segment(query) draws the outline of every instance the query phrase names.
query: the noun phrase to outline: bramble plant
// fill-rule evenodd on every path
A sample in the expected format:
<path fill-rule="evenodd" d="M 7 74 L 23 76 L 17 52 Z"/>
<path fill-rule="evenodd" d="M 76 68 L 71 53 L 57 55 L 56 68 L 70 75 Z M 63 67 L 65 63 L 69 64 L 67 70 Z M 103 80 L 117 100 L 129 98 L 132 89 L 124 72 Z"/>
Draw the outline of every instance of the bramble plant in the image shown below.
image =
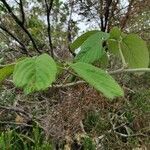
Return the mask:
<path fill-rule="evenodd" d="M 66 62 L 62 64 L 57 58 L 53 58 L 49 55 L 45 53 L 38 56 L 31 57 L 27 57 L 17 61 L 15 63 L 6 65 L 0 68 L 0 82 L 1 82 L 12 74 L 13 74 L 13 82 L 16 87 L 23 89 L 25 94 L 29 94 L 38 91 L 45 90 L 49 87 L 55 86 L 60 87 L 65 85 L 56 85 L 55 82 L 60 70 L 68 71 L 71 75 L 76 76 L 83 79 L 85 81 L 78 81 L 66 84 L 72 85 L 85 82 L 92 86 L 101 93 L 105 96 L 110 99 L 117 97 L 124 96 L 123 90 L 120 86 L 110 75 L 121 72 L 141 72 L 150 71 L 149 67 L 149 53 L 145 42 L 141 38 L 134 34 L 126 34 L 121 32 L 119 28 L 115 27 L 108 33 L 103 32 L 96 30 L 87 32 L 76 39 L 70 46 L 73 53 L 76 49 L 80 48 L 80 50 L 72 61 L 73 62 Z M 100 67 L 96 67 L 97 63 L 103 64 L 108 62 L 108 58 L 107 53 L 113 54 L 117 56 L 121 59 L 122 63 L 122 69 L 116 70 L 110 72 L 106 70 L 106 67 L 102 69 Z"/>

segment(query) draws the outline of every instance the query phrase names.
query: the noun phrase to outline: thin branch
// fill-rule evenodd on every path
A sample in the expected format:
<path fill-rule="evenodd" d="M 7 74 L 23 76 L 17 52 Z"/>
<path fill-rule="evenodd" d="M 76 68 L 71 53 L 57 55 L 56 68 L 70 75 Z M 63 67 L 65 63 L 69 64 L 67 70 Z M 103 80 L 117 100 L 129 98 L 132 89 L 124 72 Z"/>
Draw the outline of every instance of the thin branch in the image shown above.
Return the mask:
<path fill-rule="evenodd" d="M 16 37 L 6 28 L 4 26 L 0 25 L 0 29 L 4 31 L 9 35 L 18 43 L 19 43 L 21 47 L 20 47 L 24 54 L 29 55 L 28 51 L 25 45 Z"/>
<path fill-rule="evenodd" d="M 112 8 L 109 16 L 109 20 L 107 30 L 107 32 L 110 32 L 111 27 L 112 23 L 112 18 L 114 18 L 115 14 L 116 9 L 117 11 L 117 5 L 119 4 L 119 0 L 115 0 L 117 1 L 112 3 Z"/>
<path fill-rule="evenodd" d="M 32 115 L 30 114 L 29 114 L 23 110 L 18 108 L 12 107 L 0 106 L 0 109 L 4 109 L 10 111 L 12 111 L 24 114 L 26 116 L 30 119 L 32 119 Z"/>
<path fill-rule="evenodd" d="M 23 1 L 21 0 L 20 0 L 19 7 L 20 5 L 20 10 L 22 19 L 22 23 L 24 26 L 25 22 L 25 14 L 23 5 Z"/>
<path fill-rule="evenodd" d="M 100 13 L 98 11 L 100 10 L 96 9 L 98 8 L 94 6 L 96 5 L 91 6 L 87 6 L 89 5 L 85 3 L 82 5 L 85 5 L 87 7 L 88 11 L 93 19 L 94 19 L 96 24 L 97 24 L 100 29 L 101 27 L 101 25 L 99 21 L 99 17 L 98 19 L 97 16 L 91 11 L 93 10 L 88 7 L 92 7 L 91 8 L 93 7 L 93 9 L 97 10 L 98 15 Z"/>
<path fill-rule="evenodd" d="M 11 8 L 7 2 L 5 1 L 7 0 L 1 0 L 1 1 L 7 9 L 10 14 L 15 21 L 21 28 L 28 36 L 31 41 L 33 45 L 33 46 L 38 53 L 41 53 L 38 49 L 36 44 L 32 36 L 28 30 L 27 30 L 23 24 L 23 23 L 13 12 Z"/>
<path fill-rule="evenodd" d="M 126 73 L 132 73 L 145 72 L 150 72 L 150 68 L 137 68 L 135 69 L 119 69 L 114 71 L 110 71 L 109 74 L 113 74 Z"/>
<path fill-rule="evenodd" d="M 55 88 L 64 88 L 74 86 L 81 84 L 87 83 L 84 81 L 76 81 L 78 82 L 73 82 L 65 84 L 60 84 L 52 86 Z"/>
<path fill-rule="evenodd" d="M 128 6 L 127 12 L 125 16 L 125 18 L 124 16 L 121 22 L 121 29 L 123 29 L 125 27 L 128 20 L 129 19 L 132 8 L 132 6 L 134 2 L 134 0 L 131 0 Z"/>
<path fill-rule="evenodd" d="M 125 126 L 127 124 L 125 123 L 122 124 L 116 127 L 114 127 L 111 129 L 105 132 L 108 134 L 112 132 L 113 131 Z M 106 135 L 107 134 L 104 134 L 102 135 L 97 138 L 98 140 L 102 140 Z"/>
<path fill-rule="evenodd" d="M 5 124 L 14 125 L 21 126 L 32 127 L 34 126 L 24 123 L 19 123 L 6 121 L 0 121 L 0 124 Z"/>
<path fill-rule="evenodd" d="M 53 56 L 54 58 L 53 46 L 51 36 L 51 27 L 50 16 L 53 4 L 53 1 L 55 0 L 51 0 L 49 5 L 47 0 L 45 0 L 46 10 L 47 16 L 47 20 L 48 28 L 47 29 L 49 41 L 49 46 L 52 58 Z"/>
<path fill-rule="evenodd" d="M 100 17 L 101 27 L 101 31 L 104 31 L 104 21 L 103 18 L 104 20 L 103 15 L 103 6 L 102 8 L 103 4 L 103 0 L 99 0 L 100 10 L 99 15 L 100 13 Z"/>
<path fill-rule="evenodd" d="M 20 3 L 16 0 L 14 1 L 18 4 Z"/>
<path fill-rule="evenodd" d="M 112 0 L 106 0 L 106 3 L 105 14 L 104 13 L 105 18 L 104 31 L 106 31 L 107 26 L 110 13 L 110 7 L 112 3 Z"/>
<path fill-rule="evenodd" d="M 72 41 L 71 33 L 72 29 L 71 30 L 72 17 L 73 9 L 74 1 L 72 0 L 70 3 L 70 14 L 68 24 L 67 36 L 68 40 L 68 47 L 69 51 L 72 55 L 73 56 L 75 57 L 76 54 L 71 50 L 70 45 Z"/>
<path fill-rule="evenodd" d="M 147 137 L 149 136 L 141 133 L 128 135 L 129 134 L 125 134 L 115 131 L 114 132 L 120 136 L 125 137 L 133 137 L 140 136 Z"/>
<path fill-rule="evenodd" d="M 107 74 L 113 75 L 121 73 L 130 73 L 145 72 L 150 72 L 150 68 L 143 68 L 129 69 L 124 69 L 123 68 L 113 71 L 106 72 L 109 73 Z M 59 84 L 52 86 L 55 88 L 64 88 L 74 86 L 81 84 L 84 84 L 88 82 L 84 81 L 80 80 L 82 81 L 73 82 L 65 84 Z"/>

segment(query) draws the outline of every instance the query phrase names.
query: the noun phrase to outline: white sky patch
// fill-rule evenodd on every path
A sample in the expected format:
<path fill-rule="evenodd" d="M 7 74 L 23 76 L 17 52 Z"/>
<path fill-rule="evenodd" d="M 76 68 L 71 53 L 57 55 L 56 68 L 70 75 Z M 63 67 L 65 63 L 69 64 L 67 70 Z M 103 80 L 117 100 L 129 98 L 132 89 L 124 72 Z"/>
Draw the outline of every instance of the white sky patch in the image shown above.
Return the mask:
<path fill-rule="evenodd" d="M 121 0 L 121 4 L 124 6 L 127 6 L 129 4 L 128 0 Z"/>

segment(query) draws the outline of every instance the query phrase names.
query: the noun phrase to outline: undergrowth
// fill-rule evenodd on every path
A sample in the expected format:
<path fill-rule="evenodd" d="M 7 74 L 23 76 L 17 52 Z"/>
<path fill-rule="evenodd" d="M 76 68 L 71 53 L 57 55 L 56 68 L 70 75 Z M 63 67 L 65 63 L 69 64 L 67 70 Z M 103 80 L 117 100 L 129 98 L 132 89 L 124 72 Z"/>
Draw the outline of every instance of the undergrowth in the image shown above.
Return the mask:
<path fill-rule="evenodd" d="M 138 85 L 133 91 L 127 91 L 126 98 L 121 99 L 117 99 L 112 102 L 107 101 L 95 91 L 87 86 L 75 87 L 72 89 L 61 89 L 60 95 L 58 95 L 58 91 L 52 91 L 52 93 L 47 92 L 34 94 L 35 95 L 25 96 L 18 90 L 10 86 L 5 90 L 6 86 L 1 87 L 1 105 L 8 107 L 12 105 L 22 109 L 28 113 L 33 115 L 31 120 L 27 116 L 14 111 L 0 108 L 0 149 L 5 150 L 46 150 L 65 149 L 69 148 L 73 150 L 133 150 L 138 148 L 145 149 L 149 149 L 150 131 L 150 90 L 144 87 L 141 82 L 139 85 L 137 82 L 130 85 Z M 14 96 L 17 92 L 18 96 Z"/>

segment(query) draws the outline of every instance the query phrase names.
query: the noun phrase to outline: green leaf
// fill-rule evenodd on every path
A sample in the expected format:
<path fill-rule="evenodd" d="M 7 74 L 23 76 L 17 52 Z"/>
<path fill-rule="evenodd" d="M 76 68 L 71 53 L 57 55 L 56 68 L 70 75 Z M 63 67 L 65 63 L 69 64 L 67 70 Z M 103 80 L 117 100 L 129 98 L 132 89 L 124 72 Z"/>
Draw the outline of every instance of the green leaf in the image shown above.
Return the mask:
<path fill-rule="evenodd" d="M 87 40 L 87 38 L 96 33 L 100 31 L 98 30 L 91 30 L 93 31 L 89 31 L 83 34 L 74 41 L 70 46 L 71 50 L 74 51 L 76 51 L 74 50 L 78 48 L 85 42 L 83 41 Z"/>
<path fill-rule="evenodd" d="M 124 94 L 123 90 L 121 88 L 113 78 L 108 74 L 104 71 L 92 65 L 85 63 L 79 62 L 70 65 L 73 70 L 82 78 L 96 89 L 104 94 L 107 98 L 111 98 L 112 99 L 119 96 L 123 96 Z"/>
<path fill-rule="evenodd" d="M 108 39 L 109 38 L 109 34 L 107 33 L 102 32 L 98 32 L 92 35 L 82 44 L 80 52 L 79 52 L 75 58 L 75 61 L 77 61 L 89 63 L 93 63 L 93 62 L 98 60 L 99 59 L 100 59 L 103 54 L 103 47 L 102 45 L 104 40 Z"/>
<path fill-rule="evenodd" d="M 148 49 L 146 45 L 146 41 L 145 43 L 138 35 L 134 34 L 124 35 L 126 34 L 120 34 L 120 38 L 118 38 L 119 33 L 110 33 L 113 34 L 109 37 L 113 38 L 112 37 L 115 39 L 109 39 L 108 42 L 108 47 L 109 51 L 113 53 L 118 56 L 120 56 L 120 51 L 121 51 L 125 60 L 125 61 L 129 68 L 147 68 L 149 64 L 149 54 Z M 119 51 L 119 44 L 120 42 L 120 47 L 121 49 Z"/>
<path fill-rule="evenodd" d="M 18 62 L 15 67 L 13 75 L 13 80 L 16 86 L 19 87 L 23 88 L 25 93 L 27 94 L 31 93 L 35 91 L 43 90 L 50 86 L 55 79 L 57 71 L 57 67 L 55 62 L 50 56 L 46 54 L 39 55 L 41 56 L 31 58 L 27 58 L 23 60 Z"/>
<path fill-rule="evenodd" d="M 14 70 L 14 66 L 16 65 L 13 64 L 9 64 L 11 65 L 6 65 L 6 66 L 0 69 L 0 83 L 12 74 Z"/>
<path fill-rule="evenodd" d="M 122 31 L 121 33 L 121 29 L 117 27 L 113 27 L 110 32 L 110 38 L 108 39 L 112 39 L 119 40 L 126 37 L 128 35 L 124 33 Z"/>
<path fill-rule="evenodd" d="M 100 68 L 105 69 L 106 69 L 109 63 L 108 57 L 106 52 L 104 52 L 104 53 L 100 60 Z"/>
<path fill-rule="evenodd" d="M 110 39 L 116 39 L 116 40 L 120 39 L 121 34 L 121 30 L 117 27 L 115 27 L 111 29 L 110 34 Z"/>
<path fill-rule="evenodd" d="M 115 55 L 120 56 L 119 51 L 118 45 L 118 41 L 115 39 L 110 39 L 107 41 L 108 45 L 108 49 L 111 53 Z"/>
<path fill-rule="evenodd" d="M 125 60 L 128 65 L 129 68 L 147 68 L 149 65 L 149 54 L 148 49 L 146 45 L 146 42 L 141 39 L 141 38 L 134 34 L 129 34 L 129 35 L 125 37 L 122 41 L 121 45 L 121 49 L 124 56 Z"/>
<path fill-rule="evenodd" d="M 119 53 L 118 42 L 122 40 L 122 38 L 126 37 L 126 34 L 122 33 L 120 29 L 121 28 L 115 27 L 113 27 L 110 32 L 110 36 L 108 40 L 108 49 L 114 54 L 119 56 L 120 54 Z"/>

